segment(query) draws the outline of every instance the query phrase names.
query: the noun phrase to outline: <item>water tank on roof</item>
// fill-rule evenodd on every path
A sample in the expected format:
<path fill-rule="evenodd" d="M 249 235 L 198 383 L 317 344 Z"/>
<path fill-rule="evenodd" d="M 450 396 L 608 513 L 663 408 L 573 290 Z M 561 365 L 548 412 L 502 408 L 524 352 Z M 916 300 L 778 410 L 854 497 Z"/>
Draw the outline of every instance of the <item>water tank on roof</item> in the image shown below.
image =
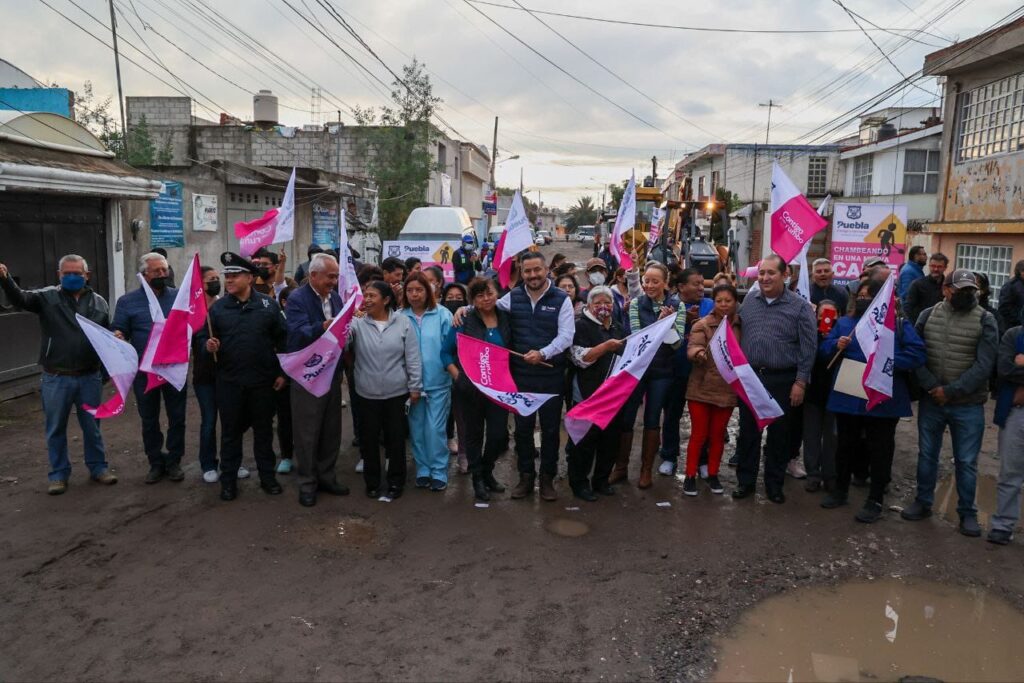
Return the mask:
<path fill-rule="evenodd" d="M 877 135 L 877 140 L 880 141 L 891 139 L 897 136 L 897 127 L 891 123 L 884 123 L 879 127 Z"/>
<path fill-rule="evenodd" d="M 254 121 L 258 126 L 266 127 L 273 126 L 278 124 L 278 98 L 270 90 L 262 89 L 253 97 Z"/>

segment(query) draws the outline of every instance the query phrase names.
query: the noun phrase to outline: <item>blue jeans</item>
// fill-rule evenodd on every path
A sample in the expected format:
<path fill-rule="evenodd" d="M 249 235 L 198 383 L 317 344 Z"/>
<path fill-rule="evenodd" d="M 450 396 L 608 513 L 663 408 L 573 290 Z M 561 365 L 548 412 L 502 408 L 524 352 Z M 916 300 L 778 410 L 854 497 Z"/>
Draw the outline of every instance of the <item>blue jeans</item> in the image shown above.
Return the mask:
<path fill-rule="evenodd" d="M 688 377 L 674 377 L 667 396 L 661 437 L 662 439 L 660 455 L 663 461 L 676 463 L 680 453 L 680 425 L 686 402 L 685 394 L 688 381 Z"/>
<path fill-rule="evenodd" d="M 215 384 L 193 384 L 193 390 L 199 406 L 201 419 L 199 449 L 199 462 L 203 472 L 214 470 L 218 469 L 217 452 L 217 412 Z"/>
<path fill-rule="evenodd" d="M 99 372 L 78 376 L 56 375 L 42 372 L 41 392 L 50 469 L 48 477 L 50 481 L 68 481 L 71 471 L 67 443 L 67 428 L 71 407 L 75 407 L 78 421 L 83 433 L 84 459 L 91 476 L 96 477 L 107 470 L 104 447 L 98 420 L 83 409 L 83 404 L 95 407 L 101 404 L 102 382 Z"/>
<path fill-rule="evenodd" d="M 669 396 L 675 383 L 674 377 L 667 377 L 651 378 L 645 374 L 623 408 L 623 431 L 632 432 L 641 401 L 644 403 L 644 413 L 643 424 L 645 430 L 657 430 L 661 429 L 662 411 L 668 411 Z"/>
<path fill-rule="evenodd" d="M 918 415 L 919 455 L 917 470 L 917 501 L 930 507 L 933 503 L 940 455 L 945 427 L 950 427 L 958 501 L 957 510 L 960 516 L 973 516 L 977 513 L 975 502 L 977 463 L 985 427 L 984 405 L 937 405 L 928 395 L 921 397 Z"/>

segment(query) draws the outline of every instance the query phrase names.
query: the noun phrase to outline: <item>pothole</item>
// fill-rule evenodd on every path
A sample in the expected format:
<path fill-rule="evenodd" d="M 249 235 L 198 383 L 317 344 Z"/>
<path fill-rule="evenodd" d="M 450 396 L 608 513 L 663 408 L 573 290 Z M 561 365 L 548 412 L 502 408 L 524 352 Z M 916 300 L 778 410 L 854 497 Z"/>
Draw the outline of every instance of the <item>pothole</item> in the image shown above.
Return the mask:
<path fill-rule="evenodd" d="M 852 582 L 833 587 L 811 587 L 768 598 L 746 614 L 731 635 L 716 641 L 718 668 L 713 679 L 719 681 L 849 681 L 942 680 L 999 681 L 1024 680 L 1024 655 L 1019 646 L 1024 614 L 984 590 L 920 581 L 883 580 L 870 582 Z"/>
<path fill-rule="evenodd" d="M 590 532 L 590 527 L 586 523 L 576 520 L 561 518 L 556 518 L 547 523 L 545 528 L 549 531 L 557 535 L 565 537 L 580 537 Z"/>

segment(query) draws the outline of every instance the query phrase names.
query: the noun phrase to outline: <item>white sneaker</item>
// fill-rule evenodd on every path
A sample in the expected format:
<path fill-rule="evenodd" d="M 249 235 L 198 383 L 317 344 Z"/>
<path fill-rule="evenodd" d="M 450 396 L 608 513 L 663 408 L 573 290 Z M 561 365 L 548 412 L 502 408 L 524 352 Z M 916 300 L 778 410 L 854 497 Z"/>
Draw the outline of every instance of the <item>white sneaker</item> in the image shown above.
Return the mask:
<path fill-rule="evenodd" d="M 663 461 L 659 467 L 658 471 L 660 475 L 668 476 L 672 476 L 674 474 L 676 467 L 675 463 L 668 461 Z"/>
<path fill-rule="evenodd" d="M 364 463 L 363 459 L 360 459 L 357 463 L 355 467 L 355 472 L 358 473 L 362 473 L 364 470 Z"/>
<path fill-rule="evenodd" d="M 708 469 L 707 465 L 699 465 L 698 472 L 701 480 L 706 480 L 708 477 Z"/>
<path fill-rule="evenodd" d="M 218 470 L 210 470 L 204 472 L 202 476 L 203 481 L 210 484 L 219 482 L 219 474 Z"/>
<path fill-rule="evenodd" d="M 458 442 L 453 438 L 447 440 L 447 445 L 448 449 L 451 454 L 456 454 L 458 451 Z"/>
<path fill-rule="evenodd" d="M 807 474 L 799 459 L 791 459 L 787 465 L 786 471 L 792 478 L 799 479 L 803 479 L 807 477 Z"/>
<path fill-rule="evenodd" d="M 237 479 L 245 479 L 249 477 L 250 473 L 248 469 L 243 466 L 240 466 L 237 473 Z"/>

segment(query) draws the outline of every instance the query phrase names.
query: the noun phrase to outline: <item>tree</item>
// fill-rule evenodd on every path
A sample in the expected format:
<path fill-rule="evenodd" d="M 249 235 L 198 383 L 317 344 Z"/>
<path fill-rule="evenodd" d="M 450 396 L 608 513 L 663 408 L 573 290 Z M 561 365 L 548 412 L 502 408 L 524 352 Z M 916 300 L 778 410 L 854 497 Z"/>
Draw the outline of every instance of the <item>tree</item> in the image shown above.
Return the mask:
<path fill-rule="evenodd" d="M 150 166 L 155 164 L 156 150 L 150 134 L 146 117 L 142 115 L 135 126 L 129 130 L 127 162 L 133 166 Z"/>
<path fill-rule="evenodd" d="M 588 196 L 583 196 L 578 199 L 576 203 L 567 211 L 565 223 L 568 230 L 574 230 L 582 225 L 592 225 L 596 224 L 598 216 L 592 197 Z"/>
<path fill-rule="evenodd" d="M 526 211 L 531 226 L 536 226 L 537 222 L 539 206 L 531 200 L 527 196 L 523 196 L 524 207 Z M 514 196 L 518 188 L 511 188 L 499 186 L 495 190 L 498 196 Z"/>
<path fill-rule="evenodd" d="M 434 161 L 433 144 L 440 138 L 440 131 L 430 122 L 442 100 L 433 94 L 431 82 L 421 63 L 414 59 L 411 64 L 403 66 L 402 78 L 393 80 L 391 97 L 394 107 L 384 106 L 378 112 L 372 108 L 356 108 L 355 119 L 360 126 L 358 152 L 366 161 L 366 171 L 378 186 L 380 230 L 382 239 L 388 239 L 397 235 L 412 210 L 423 205 L 431 173 L 439 169 Z"/>
<path fill-rule="evenodd" d="M 109 150 L 115 153 L 118 158 L 124 160 L 125 156 L 122 134 L 111 111 L 112 98 L 109 96 L 101 101 L 97 101 L 91 81 L 85 81 L 81 91 L 74 93 L 75 111 L 75 119 L 97 136 Z"/>
<path fill-rule="evenodd" d="M 620 204 L 623 196 L 628 185 L 628 181 L 624 181 L 619 185 L 610 185 L 611 201 L 611 206 L 616 212 Z"/>

